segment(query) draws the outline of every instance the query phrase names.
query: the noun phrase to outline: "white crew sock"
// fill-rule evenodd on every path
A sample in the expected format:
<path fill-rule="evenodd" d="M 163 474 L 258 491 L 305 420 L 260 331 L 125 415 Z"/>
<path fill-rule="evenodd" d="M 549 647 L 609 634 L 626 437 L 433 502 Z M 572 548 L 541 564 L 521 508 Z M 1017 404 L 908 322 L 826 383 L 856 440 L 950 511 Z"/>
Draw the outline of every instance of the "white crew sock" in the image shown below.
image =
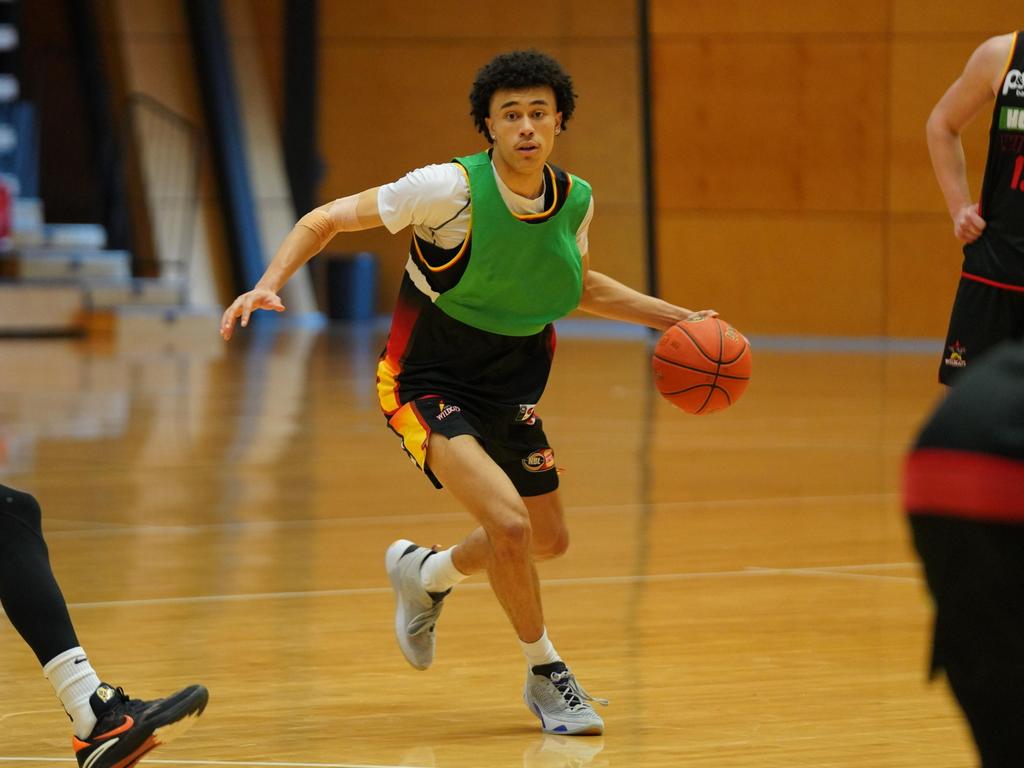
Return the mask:
<path fill-rule="evenodd" d="M 89 736 L 96 724 L 97 718 L 89 703 L 89 698 L 101 683 L 88 660 L 84 648 L 76 647 L 68 650 L 51 659 L 43 668 L 43 673 L 53 687 L 65 710 L 72 720 L 75 735 L 83 739 Z"/>
<path fill-rule="evenodd" d="M 457 569 L 452 560 L 452 554 L 455 548 L 451 547 L 426 558 L 421 566 L 420 575 L 421 583 L 428 592 L 435 593 L 442 593 L 458 584 L 468 577 Z"/>
<path fill-rule="evenodd" d="M 528 665 L 531 669 L 536 666 L 548 664 L 561 661 L 561 658 L 553 646 L 549 639 L 545 628 L 541 636 L 537 641 L 530 643 L 519 641 L 521 647 L 526 657 Z"/>

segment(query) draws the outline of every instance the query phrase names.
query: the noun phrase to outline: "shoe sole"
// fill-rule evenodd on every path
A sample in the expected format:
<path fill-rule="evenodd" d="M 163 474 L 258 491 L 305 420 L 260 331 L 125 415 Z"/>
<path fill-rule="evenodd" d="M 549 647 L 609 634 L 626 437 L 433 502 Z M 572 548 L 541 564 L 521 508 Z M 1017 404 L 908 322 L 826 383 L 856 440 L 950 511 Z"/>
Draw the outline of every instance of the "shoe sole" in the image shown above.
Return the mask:
<path fill-rule="evenodd" d="M 401 595 L 401 587 L 399 569 L 398 565 L 402 557 L 409 547 L 417 547 L 415 543 L 408 540 L 400 539 L 391 544 L 386 551 L 385 558 L 385 566 L 395 597 L 396 603 L 395 622 L 394 626 L 396 639 L 403 656 L 412 667 L 421 671 L 428 669 L 432 662 L 432 658 L 423 665 L 416 661 L 411 651 L 406 648 L 404 641 L 407 635 L 408 618 L 405 614 L 403 601 Z"/>
<path fill-rule="evenodd" d="M 564 728 L 564 730 L 555 730 L 549 727 L 548 723 L 540 712 L 538 707 L 530 702 L 524 694 L 524 702 L 532 714 L 540 721 L 542 728 L 542 732 L 553 735 L 570 736 L 578 736 L 601 735 L 605 732 L 603 724 L 595 724 L 580 726 L 576 724 L 561 722 L 557 724 L 556 728 Z"/>

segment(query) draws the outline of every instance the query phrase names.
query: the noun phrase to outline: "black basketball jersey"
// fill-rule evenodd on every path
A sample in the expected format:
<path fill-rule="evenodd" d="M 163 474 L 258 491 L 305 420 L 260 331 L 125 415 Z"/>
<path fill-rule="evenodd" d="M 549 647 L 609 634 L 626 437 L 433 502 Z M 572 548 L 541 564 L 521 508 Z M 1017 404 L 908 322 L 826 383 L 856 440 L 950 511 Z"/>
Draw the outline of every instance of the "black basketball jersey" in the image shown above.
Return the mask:
<path fill-rule="evenodd" d="M 965 247 L 965 272 L 1018 286 L 1024 286 L 1024 32 L 1017 31 L 996 97 L 990 128 L 989 150 L 980 199 L 981 214 L 988 225 L 975 248 Z"/>

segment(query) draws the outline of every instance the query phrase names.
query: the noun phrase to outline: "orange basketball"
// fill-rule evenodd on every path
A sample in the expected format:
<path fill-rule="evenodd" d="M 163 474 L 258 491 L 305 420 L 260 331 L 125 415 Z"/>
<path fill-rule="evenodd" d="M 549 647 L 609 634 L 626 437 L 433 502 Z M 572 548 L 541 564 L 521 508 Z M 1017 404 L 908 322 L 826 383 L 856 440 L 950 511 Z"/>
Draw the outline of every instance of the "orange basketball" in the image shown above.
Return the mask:
<path fill-rule="evenodd" d="M 742 334 L 720 318 L 692 315 L 667 330 L 657 344 L 652 362 L 656 387 L 667 400 L 684 411 L 694 414 L 706 414 L 725 409 L 738 400 L 748 386 L 752 363 L 749 342 Z"/>

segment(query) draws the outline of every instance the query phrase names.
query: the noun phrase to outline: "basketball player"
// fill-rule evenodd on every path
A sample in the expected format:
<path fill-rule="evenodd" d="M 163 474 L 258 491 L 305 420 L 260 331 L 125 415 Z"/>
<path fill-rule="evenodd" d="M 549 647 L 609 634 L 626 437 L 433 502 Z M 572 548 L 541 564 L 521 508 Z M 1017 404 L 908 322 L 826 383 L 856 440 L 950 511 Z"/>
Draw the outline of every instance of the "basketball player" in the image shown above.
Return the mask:
<path fill-rule="evenodd" d="M 957 700 L 968 721 L 985 768 L 1019 768 L 1024 754 L 1024 733 L 1019 729 L 1024 717 L 1024 343 L 1004 342 L 966 371 L 923 427 L 905 467 L 904 500 L 935 607 L 932 673 L 944 669 Z"/>
<path fill-rule="evenodd" d="M 954 234 L 964 243 L 964 261 L 939 372 L 940 381 L 949 386 L 974 359 L 1003 339 L 1024 339 L 1024 43 L 1019 32 L 991 38 L 975 49 L 959 78 L 952 84 L 933 109 L 927 124 L 928 144 L 933 167 L 954 225 Z M 991 122 L 988 156 L 979 203 L 972 200 L 968 186 L 960 132 L 994 96 L 995 104 Z"/>
<path fill-rule="evenodd" d="M 331 202 L 300 218 L 254 289 L 238 297 L 223 314 L 221 334 L 229 340 L 237 318 L 246 326 L 254 309 L 284 310 L 278 291 L 295 271 L 324 247 L 336 233 L 385 226 L 394 234 L 412 224 L 410 252 L 388 339 L 377 368 L 378 396 L 388 423 L 413 461 L 438 488 L 445 486 L 480 524 L 460 544 L 440 552 L 400 539 L 388 548 L 384 562 L 397 599 L 396 632 L 401 650 L 413 668 L 426 669 L 433 661 L 435 625 L 449 591 L 469 575 L 485 572 L 517 635 L 527 663 L 524 699 L 546 732 L 570 734 L 602 733 L 603 720 L 547 636 L 534 561 L 561 556 L 569 546 L 554 453 L 535 409 L 547 382 L 555 346 L 554 322 L 578 307 L 600 316 L 665 330 L 692 312 L 637 292 L 589 268 L 588 228 L 594 211 L 589 183 L 547 162 L 558 136 L 566 129 L 576 104 L 571 79 L 558 62 L 534 50 L 499 55 L 480 70 L 470 93 L 472 119 L 491 148 L 447 163 L 423 167 L 392 183 Z"/>
<path fill-rule="evenodd" d="M 193 685 L 163 699 L 144 701 L 129 698 L 123 691 L 100 681 L 78 640 L 69 616 L 64 598 L 52 572 L 41 527 L 41 511 L 37 500 L 31 495 L 0 484 L 0 602 L 9 619 L 36 655 L 72 723 L 73 733 L 72 742 L 79 765 L 85 768 L 129 768 L 155 747 L 165 744 L 188 728 L 205 709 L 209 694 L 203 686 Z"/>

